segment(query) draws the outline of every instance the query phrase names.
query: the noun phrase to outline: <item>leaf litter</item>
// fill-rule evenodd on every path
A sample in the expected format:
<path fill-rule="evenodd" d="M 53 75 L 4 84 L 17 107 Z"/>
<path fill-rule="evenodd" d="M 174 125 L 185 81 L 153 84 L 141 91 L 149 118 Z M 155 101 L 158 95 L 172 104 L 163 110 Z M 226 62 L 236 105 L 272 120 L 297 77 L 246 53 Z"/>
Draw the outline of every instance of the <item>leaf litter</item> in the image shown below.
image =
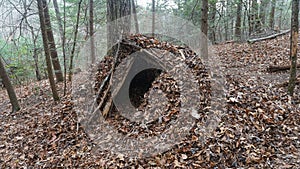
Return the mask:
<path fill-rule="evenodd" d="M 145 158 L 130 158 L 122 154 L 114 154 L 108 151 L 104 151 L 97 154 L 92 153 L 93 143 L 77 120 L 77 115 L 73 108 L 72 97 L 70 93 L 59 102 L 53 103 L 49 86 L 46 80 L 17 88 L 17 93 L 23 109 L 11 115 L 7 94 L 4 90 L 0 91 L 1 102 L 0 123 L 0 168 L 54 168 L 58 167 L 75 168 L 298 168 L 300 164 L 300 123 L 299 84 L 295 90 L 295 96 L 291 97 L 287 95 L 286 86 L 278 85 L 288 81 L 289 72 L 269 73 L 266 70 L 269 65 L 288 65 L 289 53 L 289 36 L 283 36 L 275 39 L 259 42 L 253 44 L 233 43 L 221 44 L 214 46 L 218 56 L 222 62 L 226 79 L 226 113 L 221 117 L 221 121 L 211 135 L 204 140 L 199 139 L 197 124 L 189 133 L 186 138 L 165 152 Z M 122 124 L 125 132 L 130 131 L 130 127 L 124 118 L 111 118 L 114 116 L 108 118 L 114 126 Z M 64 88 L 60 83 L 58 89 Z M 158 123 L 153 126 L 161 127 Z M 159 43 L 150 38 L 152 42 Z M 159 76 L 167 76 L 165 73 Z"/>

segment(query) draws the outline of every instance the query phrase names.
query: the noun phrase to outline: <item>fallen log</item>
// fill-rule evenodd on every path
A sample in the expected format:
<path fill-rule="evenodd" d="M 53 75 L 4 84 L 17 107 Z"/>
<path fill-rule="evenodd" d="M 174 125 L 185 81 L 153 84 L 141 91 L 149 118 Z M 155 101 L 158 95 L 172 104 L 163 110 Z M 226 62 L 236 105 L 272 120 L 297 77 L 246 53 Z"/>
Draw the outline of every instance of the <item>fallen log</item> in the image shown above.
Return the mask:
<path fill-rule="evenodd" d="M 268 72 L 276 72 L 290 70 L 290 66 L 288 65 L 289 66 L 284 65 L 286 66 L 269 66 L 267 69 Z M 297 68 L 300 68 L 300 64 L 299 65 L 298 63 Z"/>
<path fill-rule="evenodd" d="M 248 40 L 248 43 L 253 43 L 266 40 L 269 39 L 273 39 L 279 36 L 285 35 L 286 34 L 290 32 L 290 30 L 286 30 L 284 31 L 283 31 L 279 33 L 264 37 L 260 38 L 252 39 Z"/>

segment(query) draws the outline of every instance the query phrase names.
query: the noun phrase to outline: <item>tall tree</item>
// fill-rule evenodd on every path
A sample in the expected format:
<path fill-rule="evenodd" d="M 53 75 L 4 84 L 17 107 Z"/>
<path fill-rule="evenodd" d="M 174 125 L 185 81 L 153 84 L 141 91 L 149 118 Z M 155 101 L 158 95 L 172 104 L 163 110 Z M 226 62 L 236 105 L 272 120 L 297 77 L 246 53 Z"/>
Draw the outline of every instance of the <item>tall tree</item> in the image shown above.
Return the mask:
<path fill-rule="evenodd" d="M 235 32 L 235 37 L 239 40 L 241 40 L 241 22 L 242 12 L 242 8 L 243 0 L 238 0 L 237 5 L 237 10 L 236 15 L 237 13 L 236 17 Z"/>
<path fill-rule="evenodd" d="M 274 29 L 275 13 L 276 4 L 276 0 L 272 0 L 271 3 L 271 8 L 269 21 L 269 25 L 270 29 Z"/>
<path fill-rule="evenodd" d="M 227 6 L 226 8 L 226 1 L 224 0 L 225 1 L 221 1 L 221 13 L 222 17 L 221 17 L 223 22 L 222 22 L 224 26 L 224 35 L 225 41 L 228 40 L 228 18 L 226 16 L 227 11 L 226 10 Z"/>
<path fill-rule="evenodd" d="M 152 31 L 151 31 L 153 38 L 155 34 L 155 0 L 152 0 Z"/>
<path fill-rule="evenodd" d="M 94 63 L 95 63 L 95 48 L 94 35 L 93 37 L 94 33 L 94 13 L 93 15 L 94 8 L 93 10 L 94 6 L 93 4 L 94 4 L 93 0 L 89 0 L 89 30 L 90 42 L 91 58 L 91 62 Z"/>
<path fill-rule="evenodd" d="M 33 54 L 34 64 L 36 78 L 39 82 L 42 79 L 39 67 L 38 49 L 37 44 L 38 36 L 34 28 L 29 22 L 27 17 L 24 17 L 24 20 L 30 31 L 31 36 L 33 45 L 33 49 L 32 54 Z M 29 7 L 32 3 L 28 4 L 25 2 L 27 1 L 23 2 L 24 14 L 25 16 L 28 13 Z"/>
<path fill-rule="evenodd" d="M 7 91 L 12 107 L 12 112 L 16 112 L 16 111 L 20 110 L 20 106 L 18 102 L 17 97 L 15 93 L 15 91 L 8 76 L 1 58 L 0 56 L 0 78 L 1 78 L 4 85 Z"/>
<path fill-rule="evenodd" d="M 69 74 L 69 79 L 67 80 L 71 81 L 72 80 L 73 70 L 73 63 L 75 52 L 75 50 L 77 42 L 77 38 L 79 23 L 80 16 L 80 12 L 82 0 L 79 0 L 78 4 L 77 13 L 76 22 L 74 34 L 74 38 L 71 52 L 70 59 Z"/>
<path fill-rule="evenodd" d="M 131 14 L 131 0 L 107 0 L 107 21 L 109 24 L 107 25 L 108 37 L 108 47 L 110 47 L 115 43 L 117 42 L 120 33 L 126 33 L 130 32 L 130 26 L 131 22 L 130 17 L 125 17 Z M 123 16 L 122 22 L 120 21 L 116 22 L 117 19 L 122 18 Z"/>
<path fill-rule="evenodd" d="M 216 41 L 216 24 L 215 20 L 216 18 L 217 8 L 216 3 L 217 5 L 217 0 L 212 0 L 211 2 L 210 0 L 209 16 L 209 20 L 211 24 L 210 27 L 209 39 L 213 42 L 211 43 L 215 43 Z"/>
<path fill-rule="evenodd" d="M 292 8 L 291 27 L 290 46 L 290 63 L 291 61 L 290 75 L 288 89 L 288 94 L 292 96 L 294 92 L 296 77 L 297 58 L 297 54 L 298 38 L 299 20 L 298 21 L 299 9 L 299 0 L 292 0 Z"/>
<path fill-rule="evenodd" d="M 64 35 L 63 31 L 63 28 L 61 16 L 58 5 L 57 0 L 53 0 L 53 4 L 55 11 L 56 16 L 59 29 L 59 30 L 60 35 L 61 39 L 62 44 L 64 40 L 63 33 Z"/>
<path fill-rule="evenodd" d="M 42 79 L 39 67 L 38 60 L 39 60 L 38 55 L 38 51 L 37 44 L 38 34 L 37 36 L 32 25 L 30 25 L 26 17 L 25 21 L 27 24 L 30 30 L 33 46 L 33 54 L 34 64 L 36 77 L 39 82 Z"/>
<path fill-rule="evenodd" d="M 42 2 L 43 15 L 45 19 L 45 25 L 47 36 L 47 43 L 49 43 L 50 49 L 50 53 L 52 60 L 52 62 L 56 78 L 56 79 L 58 82 L 62 82 L 63 80 L 63 75 L 59 60 L 58 55 L 56 48 L 54 37 L 51 25 L 50 17 L 48 7 L 47 1 L 45 0 L 41 0 Z"/>
<path fill-rule="evenodd" d="M 259 15 L 260 23 L 262 26 L 265 26 L 266 18 L 266 9 L 269 2 L 269 0 L 261 0 Z"/>
<path fill-rule="evenodd" d="M 42 36 L 44 49 L 46 60 L 48 76 L 52 92 L 54 101 L 58 101 L 59 99 L 59 97 L 58 92 L 57 92 L 55 83 L 53 73 L 51 62 L 51 58 L 49 49 L 48 44 L 47 30 L 46 27 L 45 19 L 43 11 L 43 0 L 37 0 L 38 4 L 38 11 L 39 15 L 40 25 Z"/>
<path fill-rule="evenodd" d="M 253 35 L 252 34 L 257 32 L 260 28 L 259 29 L 260 25 L 259 16 L 258 4 L 257 0 L 251 0 L 251 6 L 249 20 L 250 18 L 249 23 L 249 35 Z"/>
<path fill-rule="evenodd" d="M 208 0 L 202 0 L 201 15 L 201 28 L 202 34 L 201 39 L 200 43 L 201 41 L 201 53 L 202 57 L 207 57 L 208 55 L 208 46 L 207 42 L 208 26 Z"/>
<path fill-rule="evenodd" d="M 63 53 L 64 70 L 64 96 L 66 93 L 66 76 L 67 72 L 66 57 L 65 41 L 65 18 L 66 20 L 65 11 L 65 0 L 63 0 L 63 11 L 64 9 L 63 13 L 64 17 L 63 16 L 64 20 L 64 25 L 63 27 L 61 16 L 58 5 L 57 0 L 53 0 L 53 3 L 55 11 L 56 16 L 58 23 L 61 40 Z"/>
<path fill-rule="evenodd" d="M 279 6 L 279 12 L 278 25 L 278 29 L 281 30 L 282 28 L 283 13 L 284 0 L 279 0 L 279 2 L 280 2 L 278 6 Z"/>
<path fill-rule="evenodd" d="M 132 0 L 131 4 L 132 2 L 132 12 L 134 17 L 135 25 L 135 29 L 136 33 L 139 33 L 139 26 L 137 16 L 137 14 L 135 2 L 136 1 Z"/>

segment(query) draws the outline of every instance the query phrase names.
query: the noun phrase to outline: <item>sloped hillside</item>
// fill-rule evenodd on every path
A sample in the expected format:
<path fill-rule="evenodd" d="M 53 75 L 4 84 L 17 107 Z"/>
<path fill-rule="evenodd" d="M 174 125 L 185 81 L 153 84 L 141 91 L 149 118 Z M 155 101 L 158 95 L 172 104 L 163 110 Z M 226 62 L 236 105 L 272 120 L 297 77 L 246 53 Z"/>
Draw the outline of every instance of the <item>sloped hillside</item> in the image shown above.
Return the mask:
<path fill-rule="evenodd" d="M 9 113 L 10 108 L 5 91 L 0 90 L 0 168 L 19 168 L 23 167 L 46 168 L 66 167 L 71 168 L 300 168 L 300 86 L 296 86 L 294 97 L 287 96 L 286 83 L 289 76 L 289 72 L 268 73 L 267 68 L 271 65 L 289 65 L 289 36 L 282 36 L 275 39 L 250 44 L 244 43 L 227 43 L 214 46 L 215 54 L 221 61 L 222 73 L 225 79 L 226 97 L 226 110 L 223 114 L 217 128 L 203 143 L 194 132 L 188 134 L 187 138 L 168 151 L 148 158 L 130 158 L 120 154 L 114 154 L 107 152 L 92 153 L 94 144 L 77 121 L 77 115 L 73 109 L 73 103 L 70 93 L 58 103 L 53 103 L 48 82 L 44 81 L 17 88 L 17 92 L 22 106 L 22 110 L 13 114 Z M 125 129 L 131 126 L 124 126 Z"/>

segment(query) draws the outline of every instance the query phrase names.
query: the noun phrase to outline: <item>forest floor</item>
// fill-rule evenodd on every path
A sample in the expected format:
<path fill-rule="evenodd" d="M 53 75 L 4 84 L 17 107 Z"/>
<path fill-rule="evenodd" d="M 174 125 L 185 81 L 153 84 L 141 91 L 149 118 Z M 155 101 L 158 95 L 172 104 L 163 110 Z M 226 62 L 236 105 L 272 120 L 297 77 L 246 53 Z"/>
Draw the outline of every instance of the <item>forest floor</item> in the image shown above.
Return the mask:
<path fill-rule="evenodd" d="M 222 62 L 223 74 L 226 81 L 227 112 L 223 115 L 217 128 L 205 142 L 201 142 L 193 137 L 186 139 L 166 152 L 146 158 L 130 158 L 120 154 L 113 154 L 109 152 L 101 152 L 93 155 L 92 150 L 94 145 L 77 121 L 77 114 L 72 108 L 73 104 L 69 94 L 56 103 L 53 102 L 47 80 L 16 88 L 22 109 L 15 113 L 10 113 L 9 101 L 5 90 L 0 90 L 0 168 L 55 168 L 59 167 L 76 168 L 200 168 L 300 168 L 300 85 L 296 86 L 294 97 L 287 96 L 286 83 L 289 77 L 289 72 L 269 73 L 266 70 L 269 65 L 289 65 L 289 36 L 282 36 L 275 39 L 250 44 L 246 43 L 225 43 L 214 46 L 217 55 Z M 60 83 L 58 89 L 64 88 Z"/>

